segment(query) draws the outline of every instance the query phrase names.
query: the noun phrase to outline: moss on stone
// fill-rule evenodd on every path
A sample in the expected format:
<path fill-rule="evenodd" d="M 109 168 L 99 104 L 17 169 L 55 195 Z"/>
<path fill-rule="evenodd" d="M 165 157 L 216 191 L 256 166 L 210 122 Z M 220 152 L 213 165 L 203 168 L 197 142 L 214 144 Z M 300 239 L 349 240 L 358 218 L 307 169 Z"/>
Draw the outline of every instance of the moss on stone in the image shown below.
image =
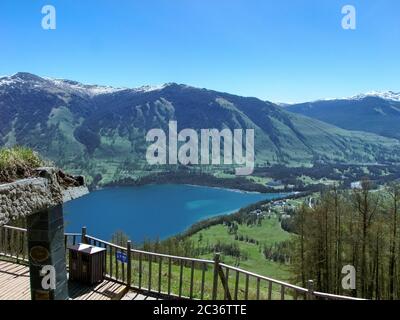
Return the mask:
<path fill-rule="evenodd" d="M 34 169 L 44 165 L 44 162 L 37 153 L 27 147 L 16 146 L 11 148 L 0 148 L 0 183 L 10 182 L 14 181 L 18 179 L 30 177 L 34 173 Z"/>

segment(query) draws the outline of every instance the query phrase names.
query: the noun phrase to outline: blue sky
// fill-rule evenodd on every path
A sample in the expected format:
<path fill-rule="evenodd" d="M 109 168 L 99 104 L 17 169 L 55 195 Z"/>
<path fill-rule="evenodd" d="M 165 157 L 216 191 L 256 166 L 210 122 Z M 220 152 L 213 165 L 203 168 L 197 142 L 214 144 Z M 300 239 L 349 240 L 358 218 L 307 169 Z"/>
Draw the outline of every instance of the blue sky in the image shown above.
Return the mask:
<path fill-rule="evenodd" d="M 67 0 L 0 0 L 0 74 L 9 75 L 22 70 L 44 76 L 73 79 L 83 82 L 128 87 L 175 82 L 274 101 L 291 102 L 314 100 L 320 98 L 342 97 L 373 90 L 387 90 L 400 91 L 400 0 L 278 0 L 91 0 L 79 1 Z M 54 5 L 57 11 L 57 29 L 49 31 L 41 29 L 41 7 L 48 4 Z M 341 8 L 349 3 L 357 8 L 357 30 L 344 30 L 341 26 Z"/>

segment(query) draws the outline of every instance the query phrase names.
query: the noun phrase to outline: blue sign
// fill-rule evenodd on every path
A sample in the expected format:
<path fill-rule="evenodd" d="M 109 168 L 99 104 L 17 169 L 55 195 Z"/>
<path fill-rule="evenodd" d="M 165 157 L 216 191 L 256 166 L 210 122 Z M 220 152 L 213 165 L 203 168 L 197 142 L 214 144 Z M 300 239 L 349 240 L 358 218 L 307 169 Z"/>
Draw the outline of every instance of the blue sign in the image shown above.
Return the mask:
<path fill-rule="evenodd" d="M 127 263 L 128 262 L 128 258 L 126 253 L 120 252 L 116 252 L 116 259 L 119 261 L 123 263 Z"/>

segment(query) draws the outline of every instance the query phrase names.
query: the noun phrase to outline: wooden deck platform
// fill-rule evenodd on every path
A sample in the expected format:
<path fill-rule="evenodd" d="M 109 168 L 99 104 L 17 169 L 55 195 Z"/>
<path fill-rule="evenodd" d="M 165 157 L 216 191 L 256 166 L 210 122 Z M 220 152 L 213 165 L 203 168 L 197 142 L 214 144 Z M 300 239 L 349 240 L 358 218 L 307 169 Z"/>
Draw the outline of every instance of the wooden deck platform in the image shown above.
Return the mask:
<path fill-rule="evenodd" d="M 76 300 L 141 300 L 154 299 L 142 294 L 132 291 L 126 293 L 125 286 L 109 280 L 106 280 L 101 283 L 93 286 L 86 286 L 73 282 L 69 282 L 69 295 L 71 299 Z M 30 300 L 30 291 L 29 268 L 26 266 L 3 261 L 0 260 L 0 300 Z"/>

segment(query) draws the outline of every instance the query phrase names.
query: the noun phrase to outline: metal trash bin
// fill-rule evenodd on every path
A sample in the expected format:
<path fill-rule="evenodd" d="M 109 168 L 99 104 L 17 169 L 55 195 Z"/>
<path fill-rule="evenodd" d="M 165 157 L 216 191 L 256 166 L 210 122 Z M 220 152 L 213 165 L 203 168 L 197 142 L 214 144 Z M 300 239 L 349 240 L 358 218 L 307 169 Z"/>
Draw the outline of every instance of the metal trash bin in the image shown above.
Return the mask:
<path fill-rule="evenodd" d="M 78 281 L 87 284 L 95 284 L 103 281 L 105 276 L 106 249 L 85 244 L 76 244 L 78 245 L 69 246 L 69 279 L 73 281 Z"/>

